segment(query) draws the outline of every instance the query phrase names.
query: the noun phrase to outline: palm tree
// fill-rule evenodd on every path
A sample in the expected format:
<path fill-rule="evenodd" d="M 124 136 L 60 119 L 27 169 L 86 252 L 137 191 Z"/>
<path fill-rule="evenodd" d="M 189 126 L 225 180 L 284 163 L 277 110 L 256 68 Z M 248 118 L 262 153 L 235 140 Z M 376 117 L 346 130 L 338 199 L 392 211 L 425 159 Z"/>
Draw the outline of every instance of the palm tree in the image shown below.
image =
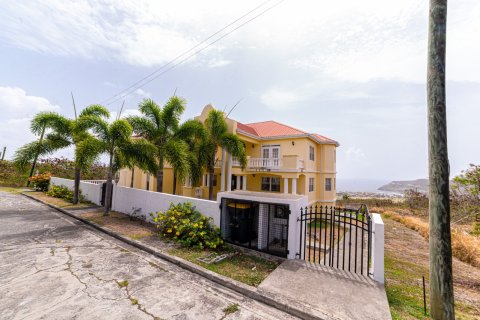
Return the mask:
<path fill-rule="evenodd" d="M 179 97 L 173 95 L 162 108 L 150 99 L 143 100 L 139 105 L 139 110 L 143 116 L 132 116 L 125 118 L 132 126 L 135 133 L 155 145 L 156 149 L 154 154 L 158 160 L 158 169 L 156 173 L 157 183 L 157 192 L 163 192 L 163 172 L 165 160 L 171 165 L 174 171 L 174 193 L 177 178 L 183 181 L 188 174 L 190 165 L 189 160 L 189 147 L 185 139 L 192 135 L 201 133 L 201 123 L 193 120 L 187 121 L 180 126 L 180 117 L 185 109 L 186 101 Z"/>
<path fill-rule="evenodd" d="M 83 119 L 90 118 L 96 118 L 101 119 L 109 117 L 109 112 L 105 107 L 98 105 L 92 105 L 83 109 L 79 116 L 74 119 L 69 119 L 55 112 L 41 112 L 34 117 L 31 123 L 31 131 L 36 134 L 40 134 L 40 140 L 24 145 L 15 152 L 14 160 L 19 168 L 24 168 L 28 162 L 33 161 L 31 173 L 33 173 L 35 162 L 39 156 L 46 156 L 60 149 L 70 146 L 74 146 L 76 150 L 75 155 L 74 190 L 73 203 L 77 204 L 79 200 L 79 187 L 81 176 L 81 172 L 88 169 L 96 158 L 96 154 L 86 157 L 79 155 L 77 151 L 79 143 L 85 140 L 90 140 L 94 138 L 89 132 L 90 126 Z M 51 131 L 45 135 L 46 130 Z"/>
<path fill-rule="evenodd" d="M 246 156 L 244 144 L 235 134 L 228 133 L 228 129 L 223 112 L 216 110 L 211 110 L 208 115 L 207 119 L 205 120 L 206 136 L 197 148 L 198 156 L 198 162 L 209 172 L 209 199 L 213 201 L 213 178 L 217 152 L 221 148 L 227 151 L 232 156 L 237 158 L 244 169 L 246 165 Z"/>
<path fill-rule="evenodd" d="M 106 191 L 104 209 L 104 215 L 108 215 L 111 208 L 110 204 L 112 196 L 112 179 L 116 172 L 124 167 L 131 166 L 134 164 L 144 170 L 152 173 L 157 172 L 157 165 L 153 156 L 156 150 L 155 146 L 149 142 L 143 139 L 132 139 L 133 129 L 129 122 L 123 119 L 118 119 L 110 123 L 96 117 L 87 117 L 83 119 L 86 126 L 92 127 L 96 134 L 96 138 L 83 140 L 77 149 L 78 155 L 80 159 L 88 159 L 102 153 L 106 153 L 109 159 L 108 166 L 108 171 L 106 179 Z"/>

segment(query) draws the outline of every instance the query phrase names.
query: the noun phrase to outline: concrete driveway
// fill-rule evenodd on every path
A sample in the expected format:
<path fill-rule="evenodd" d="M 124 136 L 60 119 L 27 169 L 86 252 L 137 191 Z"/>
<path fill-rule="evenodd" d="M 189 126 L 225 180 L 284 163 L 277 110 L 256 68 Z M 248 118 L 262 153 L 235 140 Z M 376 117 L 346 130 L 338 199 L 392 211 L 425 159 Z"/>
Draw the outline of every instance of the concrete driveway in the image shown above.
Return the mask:
<path fill-rule="evenodd" d="M 87 227 L 39 203 L 19 195 L 0 192 L 0 319 L 277 319 L 295 319 L 289 315 L 245 297 L 167 262 L 145 253 Z M 228 314 L 222 310 L 234 304 L 239 304 L 238 311 Z"/>

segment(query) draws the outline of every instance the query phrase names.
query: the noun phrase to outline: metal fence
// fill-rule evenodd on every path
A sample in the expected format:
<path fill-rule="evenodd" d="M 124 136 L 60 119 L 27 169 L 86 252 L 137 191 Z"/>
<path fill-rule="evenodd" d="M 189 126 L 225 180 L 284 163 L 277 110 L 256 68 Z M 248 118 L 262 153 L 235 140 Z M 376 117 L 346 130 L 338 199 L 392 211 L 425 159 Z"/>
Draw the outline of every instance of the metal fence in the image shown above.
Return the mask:
<path fill-rule="evenodd" d="M 371 243 L 372 238 L 371 217 L 367 207 L 362 205 L 357 209 L 352 209 L 322 206 L 313 206 L 302 208 L 299 220 L 300 222 L 300 246 L 297 256 L 301 259 L 356 273 L 368 275 L 368 271 L 371 259 Z"/>

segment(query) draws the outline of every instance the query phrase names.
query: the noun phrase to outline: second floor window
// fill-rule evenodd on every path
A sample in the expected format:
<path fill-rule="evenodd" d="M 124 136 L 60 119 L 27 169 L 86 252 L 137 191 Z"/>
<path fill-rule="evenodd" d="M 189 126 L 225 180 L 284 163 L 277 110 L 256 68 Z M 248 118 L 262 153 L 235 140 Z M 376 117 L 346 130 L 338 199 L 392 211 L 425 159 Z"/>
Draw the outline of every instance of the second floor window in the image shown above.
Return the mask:
<path fill-rule="evenodd" d="M 309 159 L 312 161 L 316 160 L 315 159 L 315 150 L 313 146 L 310 146 L 309 149 Z"/>
<path fill-rule="evenodd" d="M 309 192 L 310 192 L 314 191 L 314 186 L 315 182 L 314 178 L 309 178 Z"/>
<path fill-rule="evenodd" d="M 261 188 L 262 191 L 277 192 L 281 191 L 280 190 L 280 178 L 270 177 L 262 177 L 262 181 Z"/>
<path fill-rule="evenodd" d="M 325 191 L 331 191 L 332 189 L 332 179 L 330 178 L 326 178 L 325 181 Z"/>

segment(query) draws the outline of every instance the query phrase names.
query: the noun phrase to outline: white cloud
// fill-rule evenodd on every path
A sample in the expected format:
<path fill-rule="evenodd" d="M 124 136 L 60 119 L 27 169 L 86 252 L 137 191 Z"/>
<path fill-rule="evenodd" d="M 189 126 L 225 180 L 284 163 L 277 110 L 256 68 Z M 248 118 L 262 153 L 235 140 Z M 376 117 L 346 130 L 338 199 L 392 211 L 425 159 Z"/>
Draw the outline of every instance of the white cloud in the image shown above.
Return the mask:
<path fill-rule="evenodd" d="M 223 67 L 231 64 L 232 62 L 231 60 L 221 59 L 213 58 L 215 59 L 211 59 L 208 63 L 208 67 L 210 68 L 214 68 Z"/>
<path fill-rule="evenodd" d="M 0 87 L 0 108 L 2 115 L 0 118 L 0 148 L 7 147 L 7 158 L 10 158 L 15 150 L 26 142 L 31 141 L 36 138 L 30 131 L 30 122 L 34 114 L 43 111 L 60 111 L 60 106 L 51 103 L 47 98 L 29 95 L 23 89 L 16 87 Z"/>
<path fill-rule="evenodd" d="M 276 88 L 272 88 L 267 91 L 260 96 L 261 103 L 271 109 L 276 110 L 287 110 L 293 108 L 298 108 L 298 104 L 305 99 L 299 93 L 292 91 Z"/>

